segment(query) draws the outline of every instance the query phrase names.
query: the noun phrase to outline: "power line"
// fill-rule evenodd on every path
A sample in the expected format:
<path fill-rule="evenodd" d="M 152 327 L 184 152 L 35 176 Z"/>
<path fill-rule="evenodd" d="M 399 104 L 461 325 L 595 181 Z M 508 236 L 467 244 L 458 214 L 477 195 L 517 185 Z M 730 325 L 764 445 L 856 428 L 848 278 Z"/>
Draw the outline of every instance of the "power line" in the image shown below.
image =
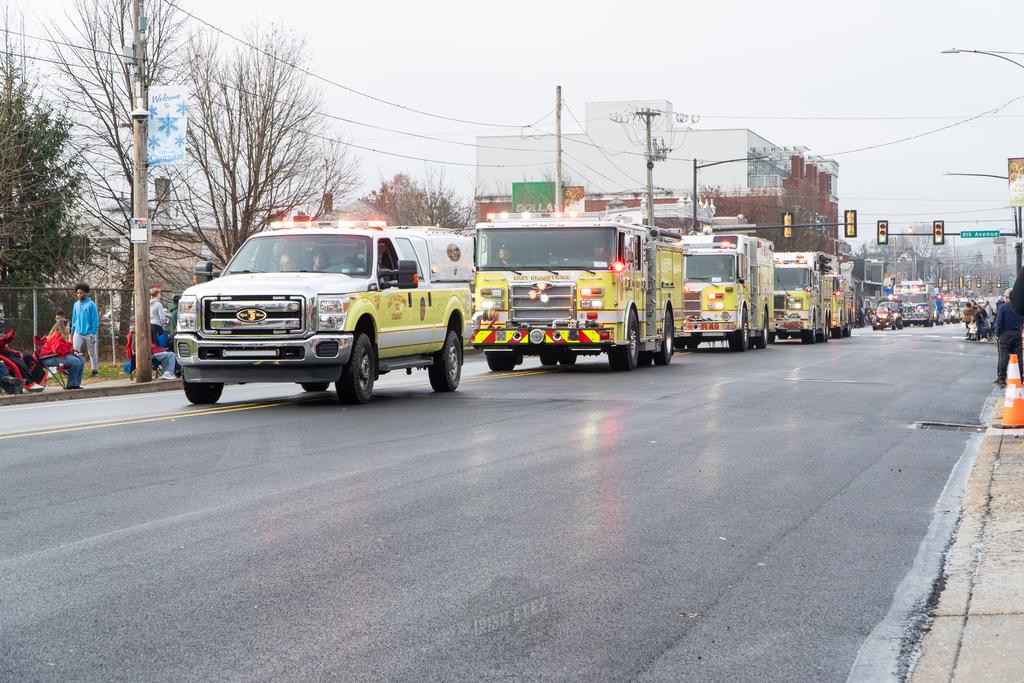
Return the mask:
<path fill-rule="evenodd" d="M 566 102 L 565 107 L 574 121 L 580 128 L 583 133 L 587 138 L 608 162 L 625 177 L 631 182 L 639 182 L 615 163 L 609 156 L 601 146 L 599 146 L 589 133 L 584 125 L 580 123 L 570 106 Z"/>
<path fill-rule="evenodd" d="M 443 120 L 488 127 L 499 128 L 527 129 L 547 118 L 551 114 L 547 114 L 531 124 L 505 124 L 482 122 L 429 112 L 388 100 L 357 89 L 321 75 L 297 64 L 288 61 L 221 28 L 183 8 L 174 0 L 165 0 L 168 4 L 199 23 L 265 56 L 308 76 L 338 88 L 370 100 L 405 111 Z"/>
<path fill-rule="evenodd" d="M 1013 98 L 1001 105 L 991 109 L 948 125 L 903 138 L 879 144 L 821 155 L 825 157 L 831 157 L 881 148 L 917 139 L 959 126 L 1000 111 L 1018 100 L 1024 99 L 1024 94 Z"/>

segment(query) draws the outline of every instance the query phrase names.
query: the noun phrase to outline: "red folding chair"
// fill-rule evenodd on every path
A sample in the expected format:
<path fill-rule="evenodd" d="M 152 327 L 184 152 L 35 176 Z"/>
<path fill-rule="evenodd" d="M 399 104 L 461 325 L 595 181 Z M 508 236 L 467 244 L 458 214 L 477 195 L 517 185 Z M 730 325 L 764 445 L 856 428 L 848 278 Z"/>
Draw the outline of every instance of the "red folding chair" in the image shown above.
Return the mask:
<path fill-rule="evenodd" d="M 50 359 L 60 359 L 60 357 L 52 354 L 45 356 L 41 355 L 41 350 L 45 342 L 45 338 L 33 336 L 33 342 L 35 354 L 40 363 L 45 367 L 47 377 L 52 377 L 63 389 L 67 388 L 68 377 L 66 368 L 61 361 L 56 365 L 50 365 L 45 362 Z M 43 383 L 45 385 L 45 378 Z"/>

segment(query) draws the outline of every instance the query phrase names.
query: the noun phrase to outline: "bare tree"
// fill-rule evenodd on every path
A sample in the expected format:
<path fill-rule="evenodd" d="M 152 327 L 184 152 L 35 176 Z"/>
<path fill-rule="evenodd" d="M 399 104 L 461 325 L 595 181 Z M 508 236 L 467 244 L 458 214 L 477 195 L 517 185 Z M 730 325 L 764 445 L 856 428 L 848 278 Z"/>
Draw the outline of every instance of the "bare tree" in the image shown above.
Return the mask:
<path fill-rule="evenodd" d="M 405 174 L 399 174 L 387 181 L 382 181 L 380 187 L 364 197 L 401 224 L 438 226 L 453 230 L 461 230 L 474 221 L 474 209 L 472 200 L 463 197 L 447 182 L 443 171 L 435 173 L 429 171 L 423 180 L 416 180 Z"/>
<path fill-rule="evenodd" d="M 305 63 L 306 41 L 274 28 L 267 32 L 254 32 L 249 41 L 258 47 L 224 52 L 212 35 L 195 34 L 188 43 L 183 75 L 192 92 L 187 139 L 189 163 L 177 171 L 171 198 L 184 226 L 207 248 L 216 262 L 224 264 L 247 238 L 263 229 L 276 217 L 301 209 L 318 216 L 322 211 L 325 194 L 339 199 L 351 193 L 358 180 L 356 163 L 345 144 L 331 138 L 321 109 L 323 95 L 309 84 L 309 78 L 293 66 Z"/>
<path fill-rule="evenodd" d="M 53 59 L 58 62 L 57 96 L 67 104 L 69 116 L 74 123 L 74 140 L 87 171 L 80 213 L 93 230 L 124 247 L 106 251 L 101 255 L 104 263 L 109 255 L 120 261 L 118 270 L 124 285 L 129 285 L 132 277 L 128 243 L 128 227 L 133 207 L 131 132 L 130 116 L 132 81 L 130 68 L 122 61 L 123 47 L 132 43 L 131 0 L 76 0 L 64 21 L 50 23 L 48 33 L 53 43 Z M 173 58 L 183 34 L 183 16 L 165 0 L 150 0 L 147 4 L 147 81 L 155 84 L 172 82 L 177 67 Z"/>

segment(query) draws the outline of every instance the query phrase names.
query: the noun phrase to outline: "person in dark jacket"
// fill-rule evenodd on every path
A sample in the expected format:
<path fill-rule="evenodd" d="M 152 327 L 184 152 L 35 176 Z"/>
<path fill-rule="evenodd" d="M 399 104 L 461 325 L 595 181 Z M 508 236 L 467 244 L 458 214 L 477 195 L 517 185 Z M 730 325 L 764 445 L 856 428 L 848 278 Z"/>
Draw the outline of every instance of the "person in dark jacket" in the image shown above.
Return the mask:
<path fill-rule="evenodd" d="M 997 384 L 1005 387 L 1009 358 L 1011 354 L 1016 354 L 1022 378 L 1024 375 L 1024 358 L 1022 352 L 1022 329 L 1024 329 L 1024 317 L 1017 314 L 1009 302 L 1011 290 L 1006 290 L 1004 302 L 1000 304 L 996 316 L 994 330 L 998 344 Z"/>

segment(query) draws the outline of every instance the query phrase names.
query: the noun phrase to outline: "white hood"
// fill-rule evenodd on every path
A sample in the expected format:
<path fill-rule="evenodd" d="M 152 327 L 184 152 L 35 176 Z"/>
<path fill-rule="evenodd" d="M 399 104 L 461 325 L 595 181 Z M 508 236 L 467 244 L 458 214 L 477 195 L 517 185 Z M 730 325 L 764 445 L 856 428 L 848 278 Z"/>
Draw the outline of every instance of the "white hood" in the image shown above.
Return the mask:
<path fill-rule="evenodd" d="M 204 297 L 223 295 L 298 295 L 309 297 L 321 294 L 340 294 L 365 291 L 365 282 L 361 279 L 354 279 L 347 275 L 341 274 L 306 273 L 255 273 L 224 276 L 189 288 L 183 294 Z"/>

